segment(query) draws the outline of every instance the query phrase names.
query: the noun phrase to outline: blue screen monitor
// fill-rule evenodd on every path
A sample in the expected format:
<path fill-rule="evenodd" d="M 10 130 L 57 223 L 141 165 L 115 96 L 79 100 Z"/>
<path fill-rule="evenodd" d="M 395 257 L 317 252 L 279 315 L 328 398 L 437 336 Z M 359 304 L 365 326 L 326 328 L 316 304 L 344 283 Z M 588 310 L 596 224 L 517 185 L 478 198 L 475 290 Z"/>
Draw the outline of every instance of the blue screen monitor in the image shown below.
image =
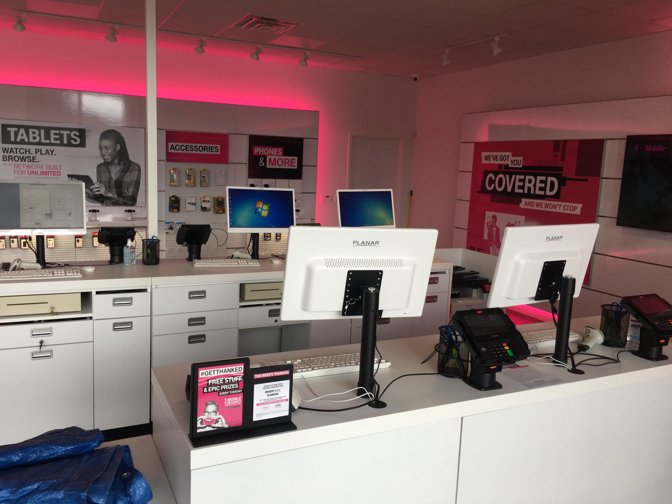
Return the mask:
<path fill-rule="evenodd" d="M 226 207 L 228 231 L 236 233 L 260 233 L 288 231 L 289 227 L 295 224 L 294 189 L 235 187 L 227 187 Z"/>
<path fill-rule="evenodd" d="M 337 196 L 339 220 L 339 225 L 343 227 L 395 227 L 393 196 L 392 189 L 359 189 L 357 190 L 337 190 Z"/>

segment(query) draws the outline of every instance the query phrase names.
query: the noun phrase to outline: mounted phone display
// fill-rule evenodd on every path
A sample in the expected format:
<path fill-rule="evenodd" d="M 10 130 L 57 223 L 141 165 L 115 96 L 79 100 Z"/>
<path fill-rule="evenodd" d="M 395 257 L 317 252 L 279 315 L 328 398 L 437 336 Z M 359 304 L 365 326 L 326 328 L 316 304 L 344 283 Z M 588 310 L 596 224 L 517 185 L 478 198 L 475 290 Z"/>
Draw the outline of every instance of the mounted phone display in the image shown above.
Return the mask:
<path fill-rule="evenodd" d="M 668 345 L 670 336 L 672 332 L 672 305 L 656 294 L 645 294 L 647 295 L 626 296 L 620 301 L 623 308 L 636 317 L 641 323 L 638 349 L 632 353 L 643 358 L 654 361 L 668 359 L 662 352 L 662 347 Z"/>

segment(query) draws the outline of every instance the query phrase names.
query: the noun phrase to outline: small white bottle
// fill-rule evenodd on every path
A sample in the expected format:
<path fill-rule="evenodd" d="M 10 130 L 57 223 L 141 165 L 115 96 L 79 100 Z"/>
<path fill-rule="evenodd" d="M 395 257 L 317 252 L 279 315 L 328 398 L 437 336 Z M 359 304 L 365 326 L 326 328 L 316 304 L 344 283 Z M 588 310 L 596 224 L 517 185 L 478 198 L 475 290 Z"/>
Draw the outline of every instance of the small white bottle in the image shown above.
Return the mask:
<path fill-rule="evenodd" d="M 136 263 L 135 252 L 135 247 L 129 238 L 123 252 L 123 260 L 125 265 L 131 265 Z"/>
<path fill-rule="evenodd" d="M 135 242 L 129 240 L 129 253 L 130 257 L 129 257 L 131 266 L 136 264 L 136 257 Z"/>

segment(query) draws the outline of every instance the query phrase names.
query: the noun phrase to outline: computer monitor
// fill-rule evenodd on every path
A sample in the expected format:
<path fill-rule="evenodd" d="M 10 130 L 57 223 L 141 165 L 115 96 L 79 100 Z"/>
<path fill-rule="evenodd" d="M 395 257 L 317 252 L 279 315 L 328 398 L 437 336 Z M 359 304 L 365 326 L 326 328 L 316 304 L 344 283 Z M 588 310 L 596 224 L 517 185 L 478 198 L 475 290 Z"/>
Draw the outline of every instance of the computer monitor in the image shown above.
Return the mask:
<path fill-rule="evenodd" d="M 363 317 L 360 363 L 359 386 L 375 394 L 373 376 L 376 339 L 376 320 L 381 317 L 399 317 L 420 316 L 423 310 L 438 232 L 433 229 L 389 229 L 318 227 L 290 227 L 280 317 L 283 321 L 335 319 L 345 317 Z M 376 400 L 372 405 L 378 407 L 383 403 Z"/>
<path fill-rule="evenodd" d="M 343 227 L 395 227 L 393 189 L 349 189 L 337 191 L 337 197 L 339 225 Z"/>
<path fill-rule="evenodd" d="M 559 225 L 509 227 L 505 229 L 487 303 L 487 307 L 503 307 L 549 300 L 554 304 L 559 298 L 558 329 L 554 358 L 565 363 L 567 356 L 567 344 L 573 297 L 578 297 L 585 277 L 599 228 L 599 224 L 593 223 Z"/>
<path fill-rule="evenodd" d="M 226 202 L 227 228 L 229 233 L 251 233 L 253 259 L 259 259 L 259 233 L 284 232 L 288 231 L 289 227 L 295 225 L 295 214 L 294 193 L 293 189 L 279 188 L 261 188 L 228 186 L 226 190 Z"/>
<path fill-rule="evenodd" d="M 84 185 L 81 181 L 50 180 L 46 181 L 30 181 L 0 180 L 0 235 L 36 235 L 36 261 L 44 267 L 46 265 L 44 237 L 48 235 L 77 235 L 86 233 L 86 205 Z"/>
<path fill-rule="evenodd" d="M 190 261 L 201 258 L 201 251 L 202 245 L 206 244 L 211 233 L 211 226 L 207 224 L 182 224 L 178 230 L 176 237 L 177 244 L 187 246 L 188 252 L 187 260 Z"/>

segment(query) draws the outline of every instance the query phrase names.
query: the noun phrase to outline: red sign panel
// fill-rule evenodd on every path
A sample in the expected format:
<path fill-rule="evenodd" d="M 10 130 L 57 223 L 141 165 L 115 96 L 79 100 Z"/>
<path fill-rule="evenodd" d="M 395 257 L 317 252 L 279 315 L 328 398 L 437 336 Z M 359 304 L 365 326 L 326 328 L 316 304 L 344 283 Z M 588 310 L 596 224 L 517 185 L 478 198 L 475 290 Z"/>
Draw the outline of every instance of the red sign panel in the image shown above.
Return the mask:
<path fill-rule="evenodd" d="M 171 162 L 198 163 L 224 164 L 228 162 L 228 134 L 198 132 L 166 131 L 166 161 Z"/>
<path fill-rule="evenodd" d="M 467 248 L 497 256 L 504 228 L 510 226 L 584 223 L 595 222 L 596 216 L 604 140 L 558 140 L 554 141 L 484 142 L 475 144 L 467 240 Z"/>

